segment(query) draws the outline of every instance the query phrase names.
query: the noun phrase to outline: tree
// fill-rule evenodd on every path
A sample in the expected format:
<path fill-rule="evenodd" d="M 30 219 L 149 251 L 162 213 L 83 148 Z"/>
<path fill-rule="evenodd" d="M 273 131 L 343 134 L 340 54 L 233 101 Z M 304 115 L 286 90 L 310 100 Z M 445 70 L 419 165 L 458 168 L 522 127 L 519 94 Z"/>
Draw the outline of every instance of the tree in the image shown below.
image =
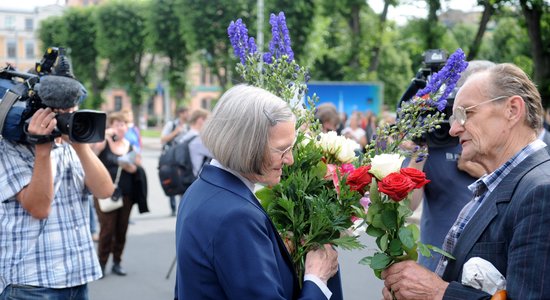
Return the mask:
<path fill-rule="evenodd" d="M 380 57 L 382 40 L 385 31 L 388 10 L 390 6 L 395 6 L 399 5 L 398 0 L 384 0 L 384 7 L 379 17 L 379 21 L 378 30 L 375 34 L 375 39 L 378 41 L 374 45 L 368 69 L 368 72 L 377 72 L 380 61 Z"/>
<path fill-rule="evenodd" d="M 476 35 L 470 46 L 469 51 L 466 58 L 468 61 L 472 60 L 476 57 L 478 52 L 485 32 L 489 21 L 492 16 L 496 10 L 495 6 L 497 6 L 502 1 L 496 0 L 479 0 L 478 4 L 483 6 L 483 12 L 481 17 Z"/>
<path fill-rule="evenodd" d="M 98 7 L 97 16 L 97 22 L 98 34 L 96 46 L 101 56 L 107 60 L 111 67 L 111 75 L 112 83 L 124 87 L 131 98 L 134 112 L 134 117 L 138 115 L 139 108 L 143 101 L 146 91 L 149 72 L 154 64 L 155 55 L 148 55 L 151 51 L 148 48 L 149 40 L 147 39 L 145 5 L 141 2 L 108 2 Z"/>
<path fill-rule="evenodd" d="M 187 25 L 191 30 L 196 51 L 200 53 L 203 61 L 217 79 L 222 89 L 226 89 L 230 79 L 230 75 L 235 62 L 228 37 L 227 28 L 231 21 L 241 18 L 248 25 L 253 24 L 254 17 L 249 8 L 255 7 L 253 0 L 214 0 L 206 2 L 202 0 L 176 0 L 174 10 L 176 15 L 180 16 L 181 23 Z"/>
<path fill-rule="evenodd" d="M 88 99 L 84 102 L 83 107 L 98 108 L 103 101 L 101 95 L 108 83 L 109 73 L 109 67 L 108 63 L 100 72 L 99 63 L 99 52 L 95 46 L 96 38 L 96 26 L 93 8 L 74 8 L 66 11 L 63 15 L 65 43 L 70 55 L 75 76 L 88 88 Z"/>
<path fill-rule="evenodd" d="M 520 0 L 519 2 L 523 13 L 527 28 L 528 35 L 531 42 L 531 51 L 534 64 L 534 80 L 539 87 L 543 101 L 544 107 L 550 107 L 550 34 L 548 34 L 549 20 L 547 11 L 548 12 L 549 4 L 542 0 Z M 546 11 L 546 18 L 543 20 L 543 16 Z M 545 26 L 545 30 L 543 32 L 543 26 Z M 542 20 L 546 21 L 544 25 Z"/>
<path fill-rule="evenodd" d="M 162 55 L 168 59 L 168 65 L 165 72 L 173 95 L 178 99 L 182 99 L 185 97 L 187 76 L 186 72 L 189 65 L 189 61 L 190 49 L 192 49 L 192 41 L 188 33 L 190 30 L 175 13 L 176 0 L 159 0 L 149 2 L 149 13 L 147 17 L 150 28 L 149 32 L 151 33 L 153 51 Z"/>

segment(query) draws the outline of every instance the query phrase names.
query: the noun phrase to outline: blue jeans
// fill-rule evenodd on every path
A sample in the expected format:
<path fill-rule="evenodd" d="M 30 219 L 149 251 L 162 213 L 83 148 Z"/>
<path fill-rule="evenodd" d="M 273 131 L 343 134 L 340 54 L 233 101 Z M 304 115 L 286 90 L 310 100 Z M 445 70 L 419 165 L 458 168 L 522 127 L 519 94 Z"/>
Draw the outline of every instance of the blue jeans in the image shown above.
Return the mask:
<path fill-rule="evenodd" d="M 29 286 L 27 285 L 15 285 L 8 285 L 0 295 L 0 300 L 88 300 L 88 289 L 87 284 L 68 288 L 61 288 L 59 289 Z"/>

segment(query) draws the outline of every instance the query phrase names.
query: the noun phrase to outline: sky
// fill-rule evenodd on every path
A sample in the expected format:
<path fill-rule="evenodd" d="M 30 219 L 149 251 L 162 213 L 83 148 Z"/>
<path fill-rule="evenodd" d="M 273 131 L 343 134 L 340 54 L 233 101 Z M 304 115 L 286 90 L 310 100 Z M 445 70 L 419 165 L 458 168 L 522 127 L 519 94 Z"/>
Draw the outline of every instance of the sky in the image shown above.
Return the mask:
<path fill-rule="evenodd" d="M 388 19 L 396 20 L 400 24 L 405 24 L 407 19 L 415 17 L 424 17 L 427 15 L 426 2 L 421 0 L 402 0 L 401 3 L 414 3 L 416 4 L 401 5 L 397 8 L 390 7 L 388 14 Z M 0 7 L 5 8 L 9 8 L 32 9 L 37 6 L 42 6 L 59 3 L 63 5 L 66 2 L 63 0 L 1 0 Z M 477 3 L 477 0 L 452 0 L 446 1 L 442 0 L 442 5 L 444 10 L 451 8 L 466 11 L 471 11 Z M 378 13 L 380 13 L 383 7 L 383 0 L 368 0 L 369 5 Z"/>

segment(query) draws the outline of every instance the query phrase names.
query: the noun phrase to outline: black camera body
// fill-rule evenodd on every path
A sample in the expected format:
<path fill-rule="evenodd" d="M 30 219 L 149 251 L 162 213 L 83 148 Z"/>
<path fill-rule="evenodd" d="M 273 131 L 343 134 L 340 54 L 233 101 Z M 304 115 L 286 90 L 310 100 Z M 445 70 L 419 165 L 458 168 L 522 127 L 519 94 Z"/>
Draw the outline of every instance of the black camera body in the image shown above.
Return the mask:
<path fill-rule="evenodd" d="M 405 93 L 402 96 L 397 106 L 399 109 L 404 101 L 405 102 L 410 101 L 415 94 L 421 89 L 426 87 L 427 83 L 431 78 L 432 74 L 438 72 L 446 63 L 448 56 L 444 50 L 440 49 L 431 49 L 424 52 L 423 57 L 424 55 L 423 65 L 417 73 L 411 82 Z M 419 145 L 426 145 L 430 148 L 450 147 L 458 145 L 458 138 L 450 136 L 449 133 L 450 128 L 449 119 L 452 113 L 452 109 L 457 89 L 455 89 L 447 98 L 446 106 L 443 112 L 445 115 L 443 122 L 439 124 L 440 128 L 436 129 L 413 141 Z"/>
<path fill-rule="evenodd" d="M 38 109 L 47 107 L 54 108 L 66 108 L 73 107 L 86 98 L 86 91 L 82 84 L 76 80 L 72 74 L 69 62 L 65 56 L 63 48 L 49 47 L 40 62 L 36 63 L 35 70 L 31 73 L 19 72 L 9 65 L 0 71 L 0 132 L 3 138 L 14 142 L 35 144 L 49 142 L 63 134 L 68 135 L 71 141 L 83 143 L 94 143 L 104 140 L 106 121 L 106 113 L 90 110 L 81 110 L 71 113 L 60 113 L 56 115 L 57 125 L 50 136 L 36 136 L 28 134 L 27 127 L 30 119 Z"/>

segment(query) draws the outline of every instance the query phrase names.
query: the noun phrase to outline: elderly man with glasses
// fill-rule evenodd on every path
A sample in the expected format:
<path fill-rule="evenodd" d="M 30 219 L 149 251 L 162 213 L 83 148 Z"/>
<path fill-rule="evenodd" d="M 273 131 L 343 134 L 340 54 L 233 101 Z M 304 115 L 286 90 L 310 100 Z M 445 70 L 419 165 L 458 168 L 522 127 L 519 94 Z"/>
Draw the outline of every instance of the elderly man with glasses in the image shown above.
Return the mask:
<path fill-rule="evenodd" d="M 411 261 L 394 264 L 382 273 L 385 286 L 383 293 L 385 299 L 491 299 L 491 293 L 473 288 L 463 283 L 464 264 L 471 258 L 478 257 L 492 264 L 506 279 L 506 288 L 509 299 L 545 299 L 550 293 L 550 243 L 548 238 L 550 234 L 550 175 L 550 156 L 545 148 L 546 144 L 537 138 L 542 126 L 542 108 L 540 95 L 535 86 L 521 69 L 511 64 L 499 64 L 484 71 L 471 75 L 456 96 L 452 115 L 450 134 L 459 138 L 464 158 L 481 164 L 489 172 L 469 186 L 475 196 L 462 210 L 446 237 L 443 248 L 453 255 L 454 259 L 441 258 L 435 273 L 428 270 Z"/>

